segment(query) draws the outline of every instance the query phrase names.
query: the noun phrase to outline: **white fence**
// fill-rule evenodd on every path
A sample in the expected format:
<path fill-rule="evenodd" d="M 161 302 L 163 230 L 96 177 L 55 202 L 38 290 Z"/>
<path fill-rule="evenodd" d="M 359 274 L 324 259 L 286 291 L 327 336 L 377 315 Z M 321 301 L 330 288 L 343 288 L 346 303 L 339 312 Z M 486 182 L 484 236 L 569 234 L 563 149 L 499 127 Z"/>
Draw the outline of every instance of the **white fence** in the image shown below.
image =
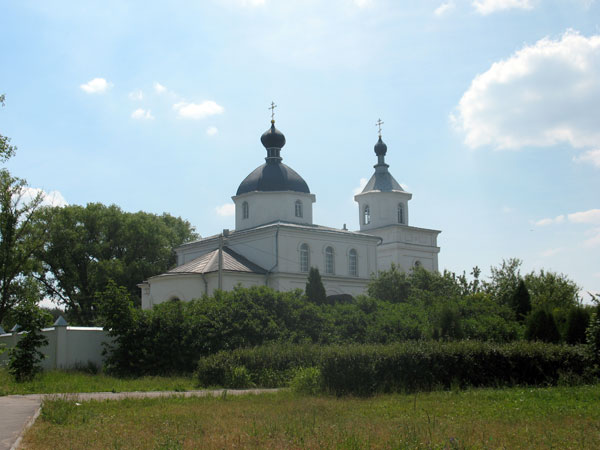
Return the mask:
<path fill-rule="evenodd" d="M 42 333 L 48 340 L 48 345 L 39 349 L 45 356 L 41 364 L 43 369 L 47 370 L 56 369 L 63 369 L 84 368 L 91 364 L 99 368 L 103 365 L 102 351 L 104 342 L 110 342 L 111 339 L 102 327 L 82 327 L 68 326 L 62 317 L 55 322 L 53 327 L 42 329 Z M 14 331 L 10 333 L 0 334 L 0 347 L 6 350 L 0 356 L 0 365 L 5 365 L 8 360 L 8 350 L 16 345 L 24 333 Z"/>

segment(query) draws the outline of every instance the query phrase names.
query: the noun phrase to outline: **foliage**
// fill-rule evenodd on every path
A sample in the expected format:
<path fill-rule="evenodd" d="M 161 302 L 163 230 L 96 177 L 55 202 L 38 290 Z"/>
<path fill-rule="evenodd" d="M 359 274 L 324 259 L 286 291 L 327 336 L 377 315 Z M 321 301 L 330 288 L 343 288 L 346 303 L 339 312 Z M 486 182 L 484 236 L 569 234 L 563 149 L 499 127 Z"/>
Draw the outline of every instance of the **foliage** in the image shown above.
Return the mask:
<path fill-rule="evenodd" d="M 296 371 L 290 382 L 290 387 L 293 392 L 310 395 L 317 395 L 323 391 L 323 381 L 319 367 L 307 367 L 305 368 L 301 368 Z"/>
<path fill-rule="evenodd" d="M 306 284 L 305 293 L 308 300 L 318 305 L 326 304 L 326 293 L 318 268 L 314 267 L 311 267 L 308 276 L 308 280 Z"/>
<path fill-rule="evenodd" d="M 34 254 L 43 247 L 45 229 L 36 222 L 40 209 L 42 198 L 39 194 L 28 200 L 26 196 L 27 190 L 25 181 L 11 176 L 7 170 L 0 168 L 0 324 L 6 315 L 15 307 L 24 296 L 28 286 L 27 275 L 33 272 L 37 265 Z"/>
<path fill-rule="evenodd" d="M 460 315 L 459 317 L 458 311 L 447 305 L 445 305 L 442 309 L 439 321 L 439 336 L 445 340 L 452 340 L 461 339 L 464 335 L 461 324 Z"/>
<path fill-rule="evenodd" d="M 540 270 L 539 274 L 532 272 L 524 276 L 525 283 L 531 296 L 531 301 L 532 309 L 546 308 L 552 311 L 557 310 L 568 312 L 570 308 L 578 305 L 578 295 L 580 288 L 564 274 L 559 274 L 548 271 Z"/>
<path fill-rule="evenodd" d="M 41 230 L 47 230 L 45 246 L 37 248 L 36 256 L 42 263 L 37 275 L 44 284 L 47 295 L 65 306 L 69 323 L 91 325 L 97 323 L 98 306 L 96 292 L 102 291 L 109 280 L 114 280 L 117 285 L 125 287 L 136 304 L 140 304 L 140 293 L 137 284 L 149 277 L 167 271 L 176 263 L 175 247 L 197 237 L 188 221 L 165 214 L 160 216 L 143 212 L 127 213 L 115 205 L 107 206 L 91 202 L 86 207 L 75 205 L 45 209 L 38 224 Z"/>
<path fill-rule="evenodd" d="M 491 267 L 491 272 L 490 281 L 485 284 L 485 289 L 491 296 L 493 300 L 502 305 L 510 305 L 511 301 L 516 291 L 521 278 L 520 273 L 521 260 L 516 258 L 511 258 L 507 260 L 503 260 L 500 267 Z"/>
<path fill-rule="evenodd" d="M 229 387 L 230 374 L 238 367 L 244 367 L 251 383 L 261 387 L 286 386 L 304 368 L 316 368 L 319 372 L 319 383 L 325 391 L 340 395 L 368 395 L 384 392 L 401 392 L 430 390 L 440 388 L 475 386 L 539 385 L 554 384 L 565 379 L 564 374 L 573 374 L 572 379 L 580 379 L 585 376 L 591 361 L 585 346 L 561 346 L 537 342 L 533 343 L 521 342 L 503 344 L 463 341 L 441 343 L 430 341 L 410 341 L 385 345 L 356 344 L 323 346 L 311 345 L 273 345 L 221 352 L 200 359 L 197 372 L 199 384 L 203 386 L 223 385 Z M 270 380 L 277 380 L 279 384 L 262 384 L 266 371 L 275 374 Z"/>
<path fill-rule="evenodd" d="M 531 310 L 531 302 L 529 292 L 525 283 L 523 279 L 520 279 L 518 283 L 517 288 L 510 300 L 510 306 L 514 311 L 516 316 L 519 321 L 523 321 L 527 315 Z"/>
<path fill-rule="evenodd" d="M 591 315 L 589 325 L 586 331 L 586 341 L 589 351 L 593 358 L 596 364 L 600 365 L 600 302 L 594 309 Z"/>
<path fill-rule="evenodd" d="M 560 339 L 560 335 L 553 314 L 545 309 L 539 309 L 535 311 L 528 317 L 525 332 L 525 338 L 530 341 L 538 341 L 552 343 L 558 343 Z"/>
<path fill-rule="evenodd" d="M 37 373 L 41 371 L 40 363 L 44 356 L 39 348 L 48 344 L 48 340 L 45 336 L 41 334 L 41 329 L 46 323 L 48 319 L 45 313 L 40 310 L 35 303 L 31 302 L 20 303 L 14 310 L 13 313 L 22 333 L 20 338 L 15 347 L 9 350 L 9 371 L 15 378 L 15 380 L 19 382 L 31 380 Z"/>
<path fill-rule="evenodd" d="M 373 275 L 368 287 L 368 295 L 377 299 L 393 303 L 403 302 L 407 300 L 410 289 L 410 282 L 404 272 L 400 271 L 396 265 L 392 263 L 391 268 L 385 271 L 380 271 L 378 275 Z"/>
<path fill-rule="evenodd" d="M 589 324 L 590 319 L 590 315 L 587 309 L 579 306 L 570 309 L 568 314 L 566 331 L 564 341 L 569 344 L 573 345 L 578 344 L 582 344 L 586 342 L 586 330 Z"/>
<path fill-rule="evenodd" d="M 0 134 L 0 162 L 3 162 L 13 156 L 16 151 L 16 147 L 10 144 L 10 138 L 7 137 Z M 5 102 L 5 95 L 0 93 L 0 106 L 4 108 Z"/>

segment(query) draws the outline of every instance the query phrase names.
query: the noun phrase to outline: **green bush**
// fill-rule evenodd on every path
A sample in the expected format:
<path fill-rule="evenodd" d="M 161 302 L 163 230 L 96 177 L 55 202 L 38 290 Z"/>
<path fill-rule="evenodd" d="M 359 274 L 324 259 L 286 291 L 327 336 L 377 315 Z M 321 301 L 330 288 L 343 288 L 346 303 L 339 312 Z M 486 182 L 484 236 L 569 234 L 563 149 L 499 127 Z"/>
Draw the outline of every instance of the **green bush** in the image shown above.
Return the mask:
<path fill-rule="evenodd" d="M 407 392 L 472 386 L 553 385 L 568 379 L 582 379 L 593 362 L 585 346 L 552 345 L 539 342 L 522 342 L 499 344 L 469 341 L 450 342 L 419 341 L 382 345 L 345 345 L 321 346 L 275 345 L 223 352 L 203 358 L 199 361 L 197 375 L 200 385 L 224 385 L 232 388 L 230 375 L 238 366 L 247 369 L 251 385 L 266 386 L 261 383 L 261 374 L 268 370 L 273 376 L 269 387 L 282 386 L 310 386 L 319 385 L 323 391 L 339 395 L 371 395 L 382 392 Z M 317 372 L 310 372 L 307 368 L 314 368 Z"/>
<path fill-rule="evenodd" d="M 297 370 L 290 382 L 290 387 L 293 392 L 310 395 L 318 395 L 323 389 L 323 381 L 319 367 L 309 367 L 307 368 L 302 368 Z"/>

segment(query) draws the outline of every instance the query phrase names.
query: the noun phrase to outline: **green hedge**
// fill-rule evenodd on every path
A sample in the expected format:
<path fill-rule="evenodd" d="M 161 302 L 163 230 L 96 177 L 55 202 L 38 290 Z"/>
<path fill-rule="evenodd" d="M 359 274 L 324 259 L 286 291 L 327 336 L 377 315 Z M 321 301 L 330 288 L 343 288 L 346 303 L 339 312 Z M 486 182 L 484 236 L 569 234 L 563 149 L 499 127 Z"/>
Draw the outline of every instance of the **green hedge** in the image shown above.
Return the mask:
<path fill-rule="evenodd" d="M 569 346 L 522 342 L 507 344 L 498 344 L 470 341 L 440 343 L 429 341 L 421 341 L 384 345 L 318 346 L 314 345 L 274 345 L 218 353 L 201 359 L 198 366 L 197 377 L 201 385 L 226 385 L 236 369 L 244 366 L 253 385 L 270 387 L 287 385 L 297 369 L 304 367 L 317 367 L 320 371 L 325 391 L 338 395 L 370 395 L 381 392 L 403 392 L 473 386 L 552 385 L 571 376 L 581 379 L 592 364 L 584 346 Z"/>

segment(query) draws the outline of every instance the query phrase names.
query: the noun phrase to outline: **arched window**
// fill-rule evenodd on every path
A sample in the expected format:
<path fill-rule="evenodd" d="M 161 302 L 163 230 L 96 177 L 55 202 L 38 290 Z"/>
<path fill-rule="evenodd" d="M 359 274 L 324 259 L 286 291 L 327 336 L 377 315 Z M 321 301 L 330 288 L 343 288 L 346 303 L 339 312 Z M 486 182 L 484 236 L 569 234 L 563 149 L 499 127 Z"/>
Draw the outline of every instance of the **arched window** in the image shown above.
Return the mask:
<path fill-rule="evenodd" d="M 369 205 L 365 205 L 364 210 L 364 216 L 363 221 L 365 225 L 368 224 L 370 224 L 371 220 L 370 211 Z"/>
<path fill-rule="evenodd" d="M 242 213 L 243 219 L 248 219 L 249 217 L 249 207 L 248 202 L 244 201 L 242 205 Z"/>
<path fill-rule="evenodd" d="M 300 246 L 300 271 L 303 272 L 308 272 L 309 270 L 309 248 L 308 244 L 305 243 Z"/>
<path fill-rule="evenodd" d="M 327 247 L 325 251 L 325 273 L 328 274 L 334 274 L 334 251 L 332 247 Z"/>
<path fill-rule="evenodd" d="M 357 252 L 355 249 L 351 249 L 349 253 L 349 275 L 352 276 L 358 276 L 358 269 Z"/>
<path fill-rule="evenodd" d="M 301 201 L 299 200 L 298 199 L 295 203 L 295 217 L 303 217 L 303 205 Z"/>
<path fill-rule="evenodd" d="M 422 267 L 422 265 L 421 261 L 418 260 L 414 262 L 414 266 L 415 268 L 420 267 Z"/>
<path fill-rule="evenodd" d="M 398 223 L 403 224 L 404 222 L 404 206 L 401 202 L 400 204 L 399 202 L 398 207 L 397 213 L 398 217 Z"/>

